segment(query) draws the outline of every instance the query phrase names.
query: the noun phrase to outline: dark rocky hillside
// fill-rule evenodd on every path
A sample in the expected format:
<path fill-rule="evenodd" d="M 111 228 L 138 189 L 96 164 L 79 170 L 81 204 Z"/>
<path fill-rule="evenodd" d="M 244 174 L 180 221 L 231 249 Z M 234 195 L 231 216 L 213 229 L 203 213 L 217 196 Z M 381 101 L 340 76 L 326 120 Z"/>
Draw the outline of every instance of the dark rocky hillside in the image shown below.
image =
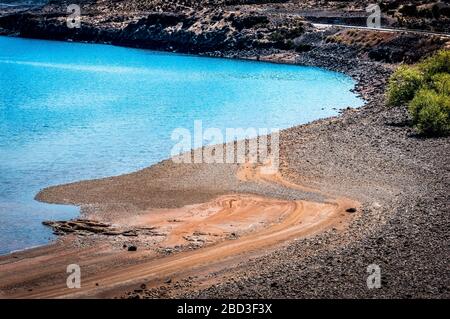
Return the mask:
<path fill-rule="evenodd" d="M 177 52 L 198 53 L 221 56 L 255 57 L 272 54 L 309 55 L 319 50 L 320 54 L 339 55 L 339 51 L 352 52 L 353 56 L 392 63 L 404 62 L 414 62 L 445 45 L 448 38 L 423 34 L 379 32 L 368 30 L 344 30 L 337 28 L 318 30 L 298 11 L 285 9 L 295 4 L 293 1 L 265 4 L 261 1 L 253 1 L 259 4 L 231 5 L 229 0 L 205 0 L 201 1 L 187 0 L 136 0 L 132 1 L 118 0 L 95 1 L 89 0 L 81 0 L 81 28 L 67 28 L 67 5 L 73 1 L 52 1 L 44 6 L 33 7 L 28 10 L 0 11 L 0 34 L 6 34 L 34 38 L 96 42 Z M 362 1 L 309 1 L 298 6 L 306 8 L 321 4 L 325 16 L 328 8 L 335 9 L 357 10 Z M 238 0 L 239 3 L 248 3 L 248 0 Z"/>
<path fill-rule="evenodd" d="M 156 10 L 171 11 L 175 8 L 190 8 L 199 11 L 207 8 L 212 9 L 220 8 L 229 10 L 234 9 L 264 11 L 287 13 L 303 16 L 310 21 L 324 23 L 337 23 L 355 25 L 364 25 L 368 14 L 365 10 L 369 1 L 355 0 L 337 0 L 333 1 L 323 0 L 191 0 L 171 0 L 167 1 L 159 0 L 108 0 L 104 1 L 98 0 L 78 0 L 76 4 L 81 4 L 86 8 L 108 9 L 110 14 L 114 13 L 125 17 L 131 13 L 139 13 Z M 385 26 L 441 32 L 450 32 L 450 0 L 437 1 L 433 0 L 376 0 L 369 3 L 379 3 L 383 17 L 383 25 Z M 73 3 L 73 1 L 61 0 L 4 0 L 0 3 L 29 3 L 38 4 L 47 3 L 52 7 L 62 6 Z"/>

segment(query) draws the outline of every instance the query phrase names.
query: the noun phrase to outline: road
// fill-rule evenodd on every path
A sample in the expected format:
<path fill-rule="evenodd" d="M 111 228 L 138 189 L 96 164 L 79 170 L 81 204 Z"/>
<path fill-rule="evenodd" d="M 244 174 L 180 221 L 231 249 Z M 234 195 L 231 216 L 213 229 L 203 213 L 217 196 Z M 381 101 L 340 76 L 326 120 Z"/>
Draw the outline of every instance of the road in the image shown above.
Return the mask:
<path fill-rule="evenodd" d="M 384 27 L 380 28 L 369 27 L 349 25 L 335 24 L 329 24 L 313 23 L 313 26 L 319 29 L 324 29 L 332 27 L 361 30 L 370 30 L 382 32 L 389 32 L 406 33 L 415 34 L 440 36 L 443 37 L 450 38 L 450 34 L 436 32 L 417 30 L 406 29 L 392 28 L 388 28 Z"/>

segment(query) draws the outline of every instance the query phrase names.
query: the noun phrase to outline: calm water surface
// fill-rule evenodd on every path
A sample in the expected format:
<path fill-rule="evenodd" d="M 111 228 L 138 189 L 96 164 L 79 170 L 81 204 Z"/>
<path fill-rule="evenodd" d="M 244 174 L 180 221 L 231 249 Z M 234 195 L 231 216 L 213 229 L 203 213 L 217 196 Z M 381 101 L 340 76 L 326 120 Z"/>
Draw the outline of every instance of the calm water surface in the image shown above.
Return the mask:
<path fill-rule="evenodd" d="M 70 43 L 0 37 L 0 254 L 46 243 L 54 237 L 49 229 L 41 225 L 42 220 L 74 218 L 79 211 L 76 207 L 42 204 L 32 199 L 40 189 L 52 185 L 131 172 L 150 165 L 168 157 L 175 142 L 170 139 L 172 130 L 180 127 L 192 130 L 196 119 L 203 120 L 203 128 L 214 127 L 223 129 L 227 127 L 283 128 L 337 114 L 337 110 L 349 106 L 354 107 L 362 105 L 362 101 L 350 92 L 355 83 L 347 76 L 317 68 L 196 57 L 101 45 Z"/>

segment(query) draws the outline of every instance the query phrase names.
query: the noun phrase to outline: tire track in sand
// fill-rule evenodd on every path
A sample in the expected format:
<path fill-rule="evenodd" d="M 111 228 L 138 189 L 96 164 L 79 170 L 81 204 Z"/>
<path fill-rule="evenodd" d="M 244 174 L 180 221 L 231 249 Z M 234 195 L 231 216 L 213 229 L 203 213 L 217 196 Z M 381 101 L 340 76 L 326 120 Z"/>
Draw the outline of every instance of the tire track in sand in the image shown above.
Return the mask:
<path fill-rule="evenodd" d="M 82 277 L 82 289 L 67 289 L 65 281 L 53 282 L 35 287 L 31 290 L 20 289 L 4 292 L 5 296 L 17 298 L 45 298 L 109 297 L 116 296 L 144 282 L 148 283 L 163 278 L 185 274 L 194 275 L 209 268 L 224 267 L 246 261 L 252 256 L 260 255 L 269 249 L 281 244 L 295 239 L 313 235 L 334 227 L 338 228 L 345 224 L 351 216 L 345 213 L 346 208 L 358 206 L 357 202 L 344 198 L 333 198 L 321 203 L 300 200 L 296 201 L 279 200 L 255 196 L 239 195 L 222 196 L 214 201 L 215 205 L 222 203 L 217 215 L 212 217 L 213 220 L 222 219 L 226 221 L 227 216 L 239 215 L 239 202 L 246 202 L 245 209 L 252 209 L 257 213 L 259 202 L 276 208 L 279 216 L 284 216 L 281 220 L 266 227 L 234 240 L 226 240 L 219 243 L 192 251 L 177 253 L 173 255 L 157 258 L 137 264 L 125 265 L 117 264 L 117 254 L 112 254 L 106 258 L 111 258 L 111 267 L 106 271 L 88 274 Z M 285 181 L 280 175 L 263 175 L 259 173 L 259 168 L 244 164 L 238 172 L 238 179 L 246 181 L 255 181 L 263 183 L 272 183 L 309 192 L 318 192 L 318 191 Z M 61 255 L 53 261 L 52 269 L 65 269 L 65 265 L 70 264 L 74 257 L 70 255 Z M 32 277 L 39 282 L 39 270 L 29 269 Z M 22 271 L 26 277 L 26 267 Z M 79 265 L 83 267 L 83 259 Z"/>

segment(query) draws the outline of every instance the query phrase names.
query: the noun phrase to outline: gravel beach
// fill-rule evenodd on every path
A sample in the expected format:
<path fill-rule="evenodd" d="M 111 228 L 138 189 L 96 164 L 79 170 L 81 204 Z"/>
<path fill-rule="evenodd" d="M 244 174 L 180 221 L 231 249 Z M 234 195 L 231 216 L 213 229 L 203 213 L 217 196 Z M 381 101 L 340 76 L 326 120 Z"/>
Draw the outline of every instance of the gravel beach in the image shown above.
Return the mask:
<path fill-rule="evenodd" d="M 359 80 L 357 91 L 369 101 L 362 108 L 344 110 L 340 116 L 321 120 L 282 131 L 280 138 L 281 175 L 287 181 L 317 190 L 314 192 L 295 190 L 280 185 L 249 181 L 244 182 L 237 179 L 238 165 L 176 164 L 169 160 L 138 172 L 116 177 L 52 187 L 38 194 L 37 198 L 46 202 L 80 204 L 86 218 L 118 223 L 133 216 L 144 214 L 153 208 L 175 208 L 209 201 L 226 194 L 250 194 L 283 200 L 307 200 L 321 202 L 328 196 L 349 198 L 359 203 L 360 207 L 351 216 L 347 226 L 340 229 L 334 226 L 317 233 L 288 240 L 252 255 L 241 254 L 229 262 L 189 274 L 175 274 L 152 281 L 143 279 L 95 294 L 95 296 L 136 298 L 352 298 L 449 298 L 449 266 L 448 262 L 449 226 L 448 214 L 449 152 L 449 138 L 423 138 L 407 125 L 409 120 L 405 109 L 386 107 L 384 101 L 385 80 L 393 70 L 392 65 L 366 61 L 345 64 L 311 55 L 298 62 L 326 66 L 344 72 Z M 56 244 L 74 250 L 69 256 L 93 261 L 97 260 L 80 254 L 112 241 L 107 236 L 85 239 L 69 235 Z M 92 268 L 92 272 L 120 266 L 139 264 L 148 259 L 142 251 L 138 258 L 117 255 L 117 249 L 124 241 L 108 245 L 104 253 L 107 261 Z M 369 289 L 367 285 L 367 267 L 374 264 L 380 267 L 382 279 L 380 289 Z M 27 256 L 36 254 L 31 251 L 1 259 L 4 266 L 12 258 L 26 260 Z M 23 282 L 9 284 L 12 290 L 3 290 L 5 294 L 23 289 Z M 47 255 L 52 256 L 59 248 L 47 248 Z M 36 278 L 29 282 L 25 286 L 35 284 Z M 140 288 L 138 283 L 142 282 L 146 288 Z"/>

